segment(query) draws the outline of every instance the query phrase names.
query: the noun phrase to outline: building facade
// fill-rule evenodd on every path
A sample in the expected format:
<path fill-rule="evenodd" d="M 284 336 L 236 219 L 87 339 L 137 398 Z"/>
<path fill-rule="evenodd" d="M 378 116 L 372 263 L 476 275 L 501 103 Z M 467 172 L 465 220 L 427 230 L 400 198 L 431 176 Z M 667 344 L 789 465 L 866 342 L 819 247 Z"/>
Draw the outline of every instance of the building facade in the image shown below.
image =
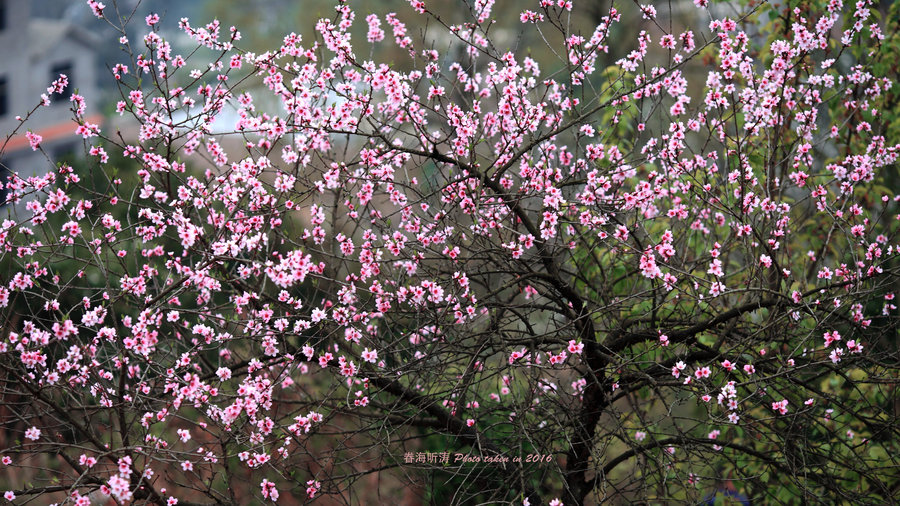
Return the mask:
<path fill-rule="evenodd" d="M 69 97 L 75 92 L 85 97 L 88 108 L 84 117 L 88 122 L 100 124 L 102 118 L 98 113 L 97 101 L 100 94 L 97 85 L 97 40 L 93 34 L 67 21 L 40 16 L 53 13 L 33 13 L 32 0 L 0 0 L 0 164 L 5 176 L 14 171 L 23 177 L 45 173 L 59 157 L 71 152 L 76 153 L 83 151 L 83 138 L 75 133 L 76 126 Z M 40 102 L 41 95 L 60 74 L 68 76 L 69 84 L 64 93 L 51 95 L 51 105 L 44 107 L 38 107 L 24 125 L 17 117 L 25 118 Z M 25 135 L 28 130 L 42 137 L 41 147 L 45 153 L 34 151 Z"/>

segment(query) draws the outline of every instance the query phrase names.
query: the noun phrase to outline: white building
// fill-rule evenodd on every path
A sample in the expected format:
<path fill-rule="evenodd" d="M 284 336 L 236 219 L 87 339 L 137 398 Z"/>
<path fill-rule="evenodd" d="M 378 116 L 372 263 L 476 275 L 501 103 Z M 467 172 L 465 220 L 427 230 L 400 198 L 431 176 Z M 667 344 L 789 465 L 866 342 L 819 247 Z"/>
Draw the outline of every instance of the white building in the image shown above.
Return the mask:
<path fill-rule="evenodd" d="M 95 51 L 98 42 L 91 32 L 65 21 L 36 17 L 32 9 L 32 0 L 0 0 L 0 164 L 5 176 L 8 170 L 24 176 L 47 172 L 49 163 L 45 155 L 32 150 L 24 133 L 29 130 L 43 137 L 41 146 L 52 159 L 70 152 L 81 152 L 83 138 L 75 134 L 76 124 L 73 120 L 69 98 L 74 91 L 85 97 L 88 108 L 85 117 L 88 122 L 100 124 L 103 118 L 98 114 L 97 59 Z M 70 84 L 63 95 L 54 95 L 50 107 L 40 107 L 23 126 L 16 116 L 24 117 L 40 102 L 40 96 L 59 74 L 66 74 Z"/>

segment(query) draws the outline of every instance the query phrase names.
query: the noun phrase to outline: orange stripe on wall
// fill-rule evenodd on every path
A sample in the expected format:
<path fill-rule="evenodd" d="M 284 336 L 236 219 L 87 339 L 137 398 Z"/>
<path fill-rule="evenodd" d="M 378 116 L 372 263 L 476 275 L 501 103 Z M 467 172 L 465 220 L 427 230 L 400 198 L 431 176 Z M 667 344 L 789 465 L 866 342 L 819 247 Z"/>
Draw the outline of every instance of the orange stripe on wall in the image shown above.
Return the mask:
<path fill-rule="evenodd" d="M 78 125 L 74 120 L 52 125 L 34 132 L 42 137 L 42 143 L 50 143 L 70 137 L 81 137 L 74 133 Z M 26 148 L 31 148 L 28 140 L 24 133 L 22 133 L 10 139 L 5 148 L 6 153 L 11 153 Z M 85 118 L 85 122 L 89 123 L 100 124 L 103 120 L 102 114 L 96 114 Z"/>

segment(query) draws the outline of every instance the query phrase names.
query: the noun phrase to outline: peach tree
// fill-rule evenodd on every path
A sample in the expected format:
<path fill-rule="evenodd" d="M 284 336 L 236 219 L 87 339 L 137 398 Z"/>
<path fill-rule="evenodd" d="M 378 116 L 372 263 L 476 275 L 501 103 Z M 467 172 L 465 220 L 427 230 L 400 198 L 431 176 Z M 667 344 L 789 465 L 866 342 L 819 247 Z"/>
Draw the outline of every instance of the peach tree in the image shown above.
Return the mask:
<path fill-rule="evenodd" d="M 83 97 L 71 94 L 72 131 L 84 138 L 85 158 L 28 172 L 10 166 L 0 238 L 0 400 L 0 447 L 7 499 L 85 505 L 96 499 L 138 504 L 245 504 L 258 501 L 376 503 L 411 495 L 433 503 L 580 504 L 704 500 L 722 492 L 760 502 L 888 503 L 897 493 L 897 269 L 899 196 L 890 188 L 900 150 L 884 117 L 896 117 L 895 62 L 881 56 L 894 35 L 871 0 L 732 4 L 607 5 L 592 18 L 577 1 L 534 0 L 501 9 L 491 0 L 398 3 L 398 13 L 364 15 L 342 0 L 311 34 L 290 34 L 265 53 L 243 50 L 238 29 L 146 16 L 141 37 L 128 37 L 129 12 L 88 0 L 95 17 L 118 30 L 125 57 L 109 72 L 118 84 L 117 114 L 103 126 L 87 123 Z M 27 129 L 29 117 L 69 85 L 61 75 L 6 140 L 26 135 L 34 151 L 44 152 L 40 135 Z M 639 26 L 637 39 L 622 40 L 626 24 Z"/>

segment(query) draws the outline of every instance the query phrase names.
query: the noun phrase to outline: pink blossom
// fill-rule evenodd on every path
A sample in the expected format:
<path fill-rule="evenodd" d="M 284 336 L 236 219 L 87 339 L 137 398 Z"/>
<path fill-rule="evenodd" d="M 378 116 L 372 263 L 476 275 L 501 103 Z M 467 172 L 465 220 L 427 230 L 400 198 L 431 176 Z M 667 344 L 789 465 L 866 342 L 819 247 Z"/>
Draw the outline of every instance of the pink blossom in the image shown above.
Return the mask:
<path fill-rule="evenodd" d="M 30 131 L 26 132 L 26 136 L 29 142 L 31 149 L 35 151 L 38 150 L 43 139 L 43 137 Z"/>
<path fill-rule="evenodd" d="M 321 487 L 320 481 L 310 480 L 306 482 L 307 486 L 306 491 L 308 498 L 312 499 L 316 496 L 318 492 Z"/>
<path fill-rule="evenodd" d="M 567 349 L 569 353 L 576 354 L 581 354 L 584 348 L 584 344 L 575 340 L 570 340 Z"/>
<path fill-rule="evenodd" d="M 836 341 L 841 341 L 841 335 L 836 331 L 830 331 L 824 333 L 825 345 L 826 348 L 832 346 L 830 345 Z"/>
<path fill-rule="evenodd" d="M 277 489 L 275 484 L 265 479 L 260 484 L 262 492 L 263 497 L 272 501 L 275 502 L 279 499 L 279 493 Z"/>
<path fill-rule="evenodd" d="M 783 399 L 783 400 L 772 403 L 772 409 L 778 412 L 783 415 L 787 413 L 787 409 L 788 401 L 787 399 Z"/>
<path fill-rule="evenodd" d="M 639 7 L 641 11 L 643 20 L 644 19 L 652 20 L 656 18 L 657 14 L 655 7 L 651 5 L 640 5 Z"/>
<path fill-rule="evenodd" d="M 93 13 L 97 18 L 103 18 L 103 12 L 105 5 L 101 2 L 94 0 L 86 0 Z"/>

